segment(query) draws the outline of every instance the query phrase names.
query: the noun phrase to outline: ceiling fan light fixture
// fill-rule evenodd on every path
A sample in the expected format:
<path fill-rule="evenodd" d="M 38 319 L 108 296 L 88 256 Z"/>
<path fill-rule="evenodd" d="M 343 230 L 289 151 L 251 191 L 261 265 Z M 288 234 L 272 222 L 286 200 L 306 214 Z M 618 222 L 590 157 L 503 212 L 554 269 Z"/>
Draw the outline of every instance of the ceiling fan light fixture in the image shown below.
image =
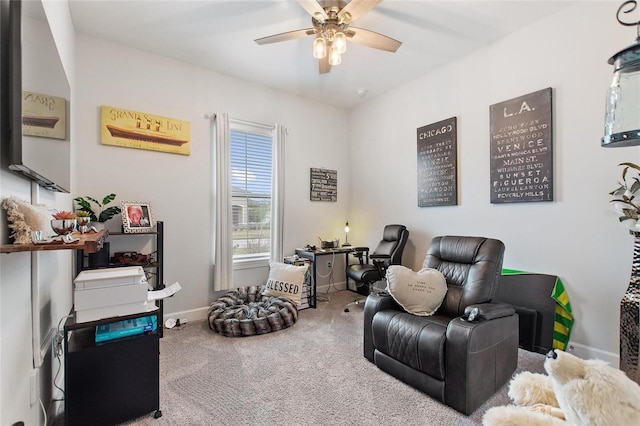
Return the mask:
<path fill-rule="evenodd" d="M 320 35 L 318 35 L 318 37 L 314 40 L 313 47 L 313 54 L 314 58 L 318 59 L 322 59 L 326 57 L 327 53 L 327 47 L 325 39 Z"/>
<path fill-rule="evenodd" d="M 390 52 L 395 52 L 402 43 L 397 40 L 376 32 L 360 28 L 350 28 L 350 23 L 368 12 L 379 4 L 383 0 L 296 0 L 299 4 L 311 17 L 311 27 L 272 35 L 254 40 L 259 45 L 281 42 L 310 36 L 314 38 L 312 50 L 313 57 L 319 60 L 319 74 L 325 74 L 331 71 L 331 67 L 341 63 L 341 55 L 345 54 L 347 49 L 347 39 L 352 42 L 373 48 Z M 626 0 L 633 3 L 637 0 Z"/>
<path fill-rule="evenodd" d="M 335 66 L 341 64 L 341 55 L 338 48 L 334 45 L 332 44 L 329 50 L 329 59 L 328 61 L 331 66 Z"/>
<path fill-rule="evenodd" d="M 347 48 L 346 38 L 345 34 L 341 31 L 340 31 L 335 34 L 333 43 L 337 48 L 340 54 L 344 54 L 346 52 Z"/>

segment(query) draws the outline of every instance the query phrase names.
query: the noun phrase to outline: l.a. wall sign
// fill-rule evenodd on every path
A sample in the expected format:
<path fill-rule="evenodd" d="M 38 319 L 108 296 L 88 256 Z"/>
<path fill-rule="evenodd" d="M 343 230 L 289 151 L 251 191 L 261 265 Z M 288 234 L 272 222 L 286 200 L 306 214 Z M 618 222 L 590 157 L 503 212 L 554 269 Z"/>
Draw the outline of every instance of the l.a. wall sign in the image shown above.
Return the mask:
<path fill-rule="evenodd" d="M 190 155 L 190 122 L 186 121 L 108 106 L 101 106 L 101 118 L 100 139 L 102 144 L 164 152 L 185 155 Z"/>
<path fill-rule="evenodd" d="M 553 132 L 552 109 L 552 88 L 545 89 L 495 104 L 490 106 L 490 153 L 491 203 L 503 203 L 553 201 Z"/>

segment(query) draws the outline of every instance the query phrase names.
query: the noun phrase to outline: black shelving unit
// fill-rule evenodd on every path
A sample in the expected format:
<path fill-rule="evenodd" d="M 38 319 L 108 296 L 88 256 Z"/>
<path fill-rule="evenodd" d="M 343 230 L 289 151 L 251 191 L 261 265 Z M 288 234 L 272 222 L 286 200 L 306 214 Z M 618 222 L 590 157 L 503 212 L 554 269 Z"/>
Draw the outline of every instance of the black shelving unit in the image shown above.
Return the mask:
<path fill-rule="evenodd" d="M 159 340 L 163 332 L 163 301 L 156 301 L 157 309 L 153 311 L 102 319 L 97 321 L 75 323 L 75 316 L 70 316 L 64 324 L 65 366 L 65 425 L 110 425 L 120 423 L 153 412 L 156 418 L 162 415 L 159 406 Z M 153 332 L 97 343 L 95 337 L 96 328 L 101 325 L 129 319 L 139 318 L 155 314 L 158 328 Z M 105 268 L 129 266 L 139 266 L 155 275 L 151 283 L 154 290 L 164 289 L 163 271 L 164 224 L 160 220 L 156 225 L 156 231 L 138 233 L 110 232 L 108 238 L 142 237 L 147 236 L 155 239 L 155 249 L 156 257 L 154 262 L 142 264 L 131 263 L 126 265 L 109 263 Z M 97 269 L 88 267 L 88 255 L 81 250 L 77 250 L 76 265 L 77 274 L 86 269 Z"/>
<path fill-rule="evenodd" d="M 164 224 L 161 220 L 156 223 L 156 230 L 139 233 L 109 232 L 108 239 L 113 238 L 136 237 L 140 238 L 146 236 L 150 238 L 155 238 L 155 247 L 156 258 L 154 262 L 150 263 L 135 263 L 121 264 L 109 263 L 105 268 L 132 266 L 140 266 L 147 271 L 151 271 L 154 276 L 148 280 L 152 285 L 153 290 L 160 290 L 164 288 L 163 267 Z M 84 270 L 91 269 L 97 269 L 89 266 L 88 261 L 88 255 L 79 250 L 76 253 L 76 275 Z M 160 311 L 160 320 L 163 316 L 163 301 L 161 300 L 155 302 Z M 161 322 L 159 324 L 159 332 L 161 338 L 163 335 L 163 328 Z M 110 260 L 112 253 L 107 253 Z"/>
<path fill-rule="evenodd" d="M 65 372 L 65 425 L 114 425 L 153 412 L 156 419 L 162 415 L 159 406 L 159 327 L 156 331 L 99 343 L 95 343 L 95 333 L 98 326 L 112 322 L 155 315 L 159 325 L 162 319 L 159 310 L 83 323 L 76 323 L 73 317 L 68 318 L 64 326 Z"/>

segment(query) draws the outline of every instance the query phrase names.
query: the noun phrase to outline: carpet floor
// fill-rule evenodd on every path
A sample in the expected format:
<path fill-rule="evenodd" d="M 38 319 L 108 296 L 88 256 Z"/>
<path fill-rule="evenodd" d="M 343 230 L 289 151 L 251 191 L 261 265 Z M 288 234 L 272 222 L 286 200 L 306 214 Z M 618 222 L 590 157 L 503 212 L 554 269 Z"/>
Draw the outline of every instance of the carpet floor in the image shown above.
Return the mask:
<path fill-rule="evenodd" d="M 345 314 L 343 307 L 354 298 L 354 292 L 342 291 L 321 296 L 317 309 L 300 310 L 298 322 L 290 328 L 265 335 L 237 338 L 223 337 L 210 330 L 206 321 L 191 322 L 179 328 L 167 330 L 160 342 L 160 408 L 163 414 L 160 419 L 153 419 L 152 414 L 130 421 L 128 425 L 347 425 L 479 425 L 486 410 L 490 407 L 509 403 L 507 385 L 470 416 L 463 415 L 383 372 L 363 357 L 363 309 L 358 305 Z M 544 355 L 520 350 L 518 371 L 543 372 Z"/>

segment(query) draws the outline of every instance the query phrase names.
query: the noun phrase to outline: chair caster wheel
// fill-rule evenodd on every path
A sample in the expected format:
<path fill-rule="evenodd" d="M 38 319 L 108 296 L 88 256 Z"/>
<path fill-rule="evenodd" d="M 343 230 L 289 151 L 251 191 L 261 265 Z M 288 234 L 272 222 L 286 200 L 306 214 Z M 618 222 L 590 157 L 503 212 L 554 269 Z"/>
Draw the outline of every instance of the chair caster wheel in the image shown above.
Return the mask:
<path fill-rule="evenodd" d="M 346 308 L 345 307 L 344 312 L 349 312 L 349 310 L 350 309 Z"/>
<path fill-rule="evenodd" d="M 162 411 L 160 410 L 156 410 L 154 414 L 154 419 L 158 419 L 158 418 L 162 417 Z"/>

